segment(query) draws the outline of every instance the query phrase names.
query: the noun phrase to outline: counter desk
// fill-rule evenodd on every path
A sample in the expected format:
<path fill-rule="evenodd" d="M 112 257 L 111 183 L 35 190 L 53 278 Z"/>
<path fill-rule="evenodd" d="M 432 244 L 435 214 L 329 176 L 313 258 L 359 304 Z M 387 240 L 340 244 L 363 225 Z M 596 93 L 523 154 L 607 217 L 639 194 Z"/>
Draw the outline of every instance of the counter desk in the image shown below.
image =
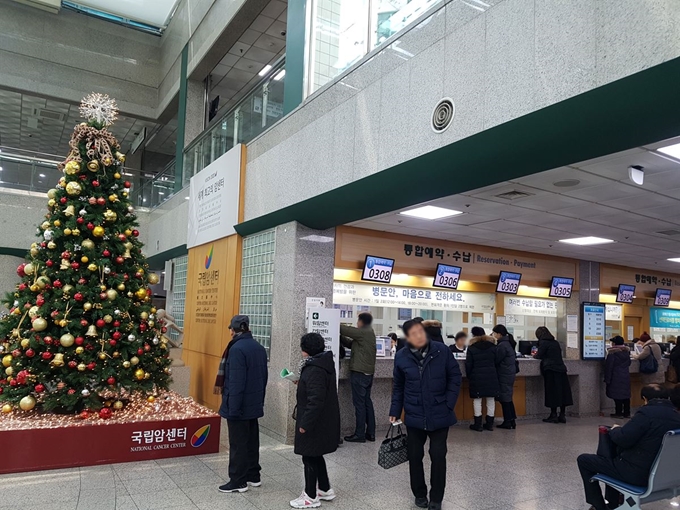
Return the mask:
<path fill-rule="evenodd" d="M 568 415 L 580 417 L 606 415 L 613 411 L 613 401 L 606 398 L 603 371 L 603 361 L 565 360 L 573 396 L 574 405 L 567 409 Z M 522 419 L 544 418 L 550 411 L 544 407 L 544 388 L 540 370 L 540 361 L 530 358 L 519 359 L 520 370 L 515 381 L 513 398 L 518 416 Z M 394 358 L 377 358 L 372 395 L 376 414 L 377 428 L 377 435 L 383 434 L 386 429 L 391 398 L 393 366 Z M 354 412 L 349 381 L 349 360 L 340 360 L 339 393 L 343 434 L 351 434 L 354 430 Z M 464 378 L 455 411 L 459 421 L 467 422 L 473 419 L 472 400 L 469 396 L 468 382 L 465 376 L 465 359 L 457 359 Z M 638 361 L 633 361 L 630 368 L 632 376 L 632 407 L 641 405 L 639 394 L 641 386 Z M 664 359 L 659 369 L 665 371 L 668 366 L 668 360 Z M 496 417 L 502 417 L 500 405 L 496 405 Z"/>

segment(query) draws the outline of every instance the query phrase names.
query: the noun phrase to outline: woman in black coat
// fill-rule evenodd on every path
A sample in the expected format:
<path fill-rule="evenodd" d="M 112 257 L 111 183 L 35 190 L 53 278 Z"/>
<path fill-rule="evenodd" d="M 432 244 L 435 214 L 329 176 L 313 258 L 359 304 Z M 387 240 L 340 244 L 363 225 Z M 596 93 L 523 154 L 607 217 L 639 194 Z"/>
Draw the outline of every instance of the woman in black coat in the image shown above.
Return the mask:
<path fill-rule="evenodd" d="M 495 407 L 495 399 L 499 394 L 500 389 L 496 365 L 497 349 L 495 339 L 489 336 L 481 336 L 472 338 L 468 347 L 465 364 L 470 396 L 473 400 L 474 416 L 474 424 L 470 425 L 470 429 L 478 431 L 493 430 Z M 482 427 L 482 398 L 486 399 L 486 422 Z"/>
<path fill-rule="evenodd" d="M 551 409 L 550 416 L 542 421 L 550 423 L 566 423 L 566 407 L 573 405 L 573 400 L 566 367 L 563 360 L 561 346 L 546 327 L 539 327 L 536 331 L 536 336 L 538 340 L 538 349 L 534 357 L 541 360 L 541 371 L 544 381 L 545 406 Z M 557 413 L 558 407 L 560 411 L 559 417 Z"/>
<path fill-rule="evenodd" d="M 299 380 L 297 386 L 296 429 L 294 444 L 294 452 L 302 456 L 305 478 L 305 490 L 299 498 L 289 503 L 294 508 L 312 508 L 320 506 L 320 500 L 333 500 L 336 495 L 330 485 L 326 466 L 323 455 L 336 451 L 340 434 L 340 414 L 337 390 L 335 365 L 332 352 L 328 351 L 324 352 L 325 346 L 323 337 L 317 333 L 310 333 L 303 336 L 301 340 L 302 360 Z"/>
<path fill-rule="evenodd" d="M 606 393 L 607 397 L 613 399 L 615 403 L 615 413 L 610 416 L 614 418 L 630 418 L 631 385 L 629 368 L 631 364 L 630 349 L 624 345 L 624 339 L 620 336 L 616 336 L 611 339 L 612 346 L 608 349 L 606 358 L 604 371 L 605 375 Z"/>
<path fill-rule="evenodd" d="M 517 343 L 504 325 L 496 325 L 493 329 L 493 335 L 497 343 L 497 370 L 499 382 L 499 394 L 497 399 L 501 404 L 504 421 L 498 427 L 504 429 L 516 429 L 516 413 L 513 398 L 513 391 L 516 374 L 518 370 L 515 347 Z"/>

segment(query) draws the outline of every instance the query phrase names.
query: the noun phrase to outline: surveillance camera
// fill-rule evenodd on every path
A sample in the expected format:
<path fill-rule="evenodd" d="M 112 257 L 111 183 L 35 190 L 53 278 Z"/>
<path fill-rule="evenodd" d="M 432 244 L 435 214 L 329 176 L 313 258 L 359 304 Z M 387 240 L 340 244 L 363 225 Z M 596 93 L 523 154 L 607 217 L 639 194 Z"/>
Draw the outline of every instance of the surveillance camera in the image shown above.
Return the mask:
<path fill-rule="evenodd" d="M 282 30 L 280 33 L 282 37 L 283 36 L 285 37 L 287 33 L 286 30 Z"/>
<path fill-rule="evenodd" d="M 628 167 L 628 172 L 629 178 L 633 183 L 638 185 L 642 185 L 644 180 L 644 167 L 637 165 L 632 165 Z"/>

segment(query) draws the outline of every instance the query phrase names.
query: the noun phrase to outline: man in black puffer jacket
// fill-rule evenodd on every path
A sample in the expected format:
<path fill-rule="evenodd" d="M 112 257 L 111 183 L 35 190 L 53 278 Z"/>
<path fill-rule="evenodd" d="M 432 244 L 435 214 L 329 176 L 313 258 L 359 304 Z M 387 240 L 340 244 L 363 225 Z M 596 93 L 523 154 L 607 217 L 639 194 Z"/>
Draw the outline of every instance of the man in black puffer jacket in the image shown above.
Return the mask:
<path fill-rule="evenodd" d="M 641 395 L 646 404 L 634 416 L 631 420 L 622 427 L 613 427 L 609 433 L 611 440 L 618 448 L 618 455 L 613 459 L 591 454 L 581 454 L 577 460 L 585 490 L 586 502 L 591 504 L 593 510 L 607 510 L 619 506 L 620 493 L 608 486 L 605 493 L 609 506 L 605 504 L 598 482 L 589 482 L 595 474 L 603 474 L 632 485 L 646 487 L 651 469 L 661 446 L 664 435 L 669 431 L 680 429 L 680 416 L 669 399 L 669 391 L 660 385 L 654 384 L 643 387 Z"/>

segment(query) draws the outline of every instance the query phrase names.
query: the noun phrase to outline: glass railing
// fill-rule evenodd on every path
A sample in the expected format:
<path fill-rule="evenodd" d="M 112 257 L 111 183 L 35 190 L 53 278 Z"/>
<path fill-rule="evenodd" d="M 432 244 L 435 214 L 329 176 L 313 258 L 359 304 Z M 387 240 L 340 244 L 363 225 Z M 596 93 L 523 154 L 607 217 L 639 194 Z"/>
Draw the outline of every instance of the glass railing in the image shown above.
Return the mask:
<path fill-rule="evenodd" d="M 188 185 L 192 176 L 199 172 L 239 143 L 248 143 L 283 118 L 283 105 L 285 74 L 285 60 L 281 58 L 262 78 L 235 106 L 220 117 L 185 149 L 184 154 L 181 189 Z M 132 201 L 138 206 L 153 208 L 158 206 L 174 195 L 175 183 L 175 162 L 173 161 L 160 173 L 152 179 L 139 186 L 132 194 Z"/>

